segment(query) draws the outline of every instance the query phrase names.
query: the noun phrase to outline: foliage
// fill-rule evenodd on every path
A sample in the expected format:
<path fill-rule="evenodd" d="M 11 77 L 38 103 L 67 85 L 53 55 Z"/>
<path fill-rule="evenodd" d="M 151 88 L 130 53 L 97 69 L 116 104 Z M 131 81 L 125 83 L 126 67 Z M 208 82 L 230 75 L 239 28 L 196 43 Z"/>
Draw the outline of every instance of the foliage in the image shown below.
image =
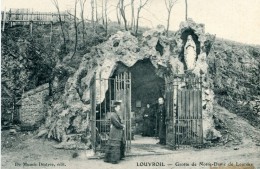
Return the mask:
<path fill-rule="evenodd" d="M 12 91 L 17 90 L 18 94 L 24 90 L 28 90 L 47 82 L 50 80 L 50 76 L 55 65 L 55 56 L 54 58 L 55 46 L 52 44 L 48 44 L 43 36 L 45 34 L 40 30 L 35 29 L 35 36 L 31 37 L 28 32 L 28 29 L 21 27 L 16 27 L 4 32 L 2 36 L 2 66 L 2 83 L 5 83 L 8 88 Z"/>
<path fill-rule="evenodd" d="M 209 75 L 213 81 L 214 88 L 214 92 L 216 96 L 217 102 L 222 106 L 226 108 L 230 111 L 235 113 L 250 121 L 249 122 L 253 125 L 257 126 L 259 124 L 259 120 L 256 119 L 258 115 L 254 113 L 252 107 L 249 103 L 253 103 L 260 98 L 260 60 L 260 49 L 256 47 L 249 46 L 245 44 L 239 44 L 234 42 L 224 41 L 217 39 L 208 58 L 209 66 Z"/>
<path fill-rule="evenodd" d="M 77 26 L 78 32 L 78 43 L 74 57 L 71 57 L 74 50 L 75 38 L 75 34 L 76 32 L 73 26 L 73 21 L 68 20 L 62 24 L 66 41 L 65 45 L 63 41 L 64 37 L 59 23 L 54 23 L 52 27 L 52 35 L 50 25 L 40 25 L 34 24 L 33 27 L 32 37 L 30 34 L 30 30 L 29 25 L 22 26 L 6 27 L 5 31 L 2 34 L 1 54 L 2 68 L 1 74 L 2 76 L 2 84 L 18 99 L 20 98 L 23 92 L 33 89 L 42 84 L 47 83 L 51 84 L 52 100 L 54 101 L 61 97 L 68 79 L 77 69 L 79 66 L 83 55 L 90 52 L 91 48 L 105 41 L 110 35 L 115 33 L 119 29 L 113 25 L 113 27 L 109 26 L 107 33 L 103 26 L 96 23 L 95 30 L 93 28 L 91 23 L 86 22 L 83 27 L 82 22 Z M 9 110 L 13 103 L 13 98 L 2 100 L 2 110 Z M 58 85 L 55 90 L 52 86 L 56 76 L 58 80 Z M 7 118 L 8 111 L 3 112 Z"/>

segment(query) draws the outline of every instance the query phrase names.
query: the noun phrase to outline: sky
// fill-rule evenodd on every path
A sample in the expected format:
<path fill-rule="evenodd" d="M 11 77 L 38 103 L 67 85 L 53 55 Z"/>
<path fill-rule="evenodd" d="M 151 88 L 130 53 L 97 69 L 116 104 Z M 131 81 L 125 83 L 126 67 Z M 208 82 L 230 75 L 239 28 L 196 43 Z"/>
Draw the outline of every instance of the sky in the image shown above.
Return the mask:
<path fill-rule="evenodd" d="M 205 24 L 206 33 L 215 34 L 218 38 L 222 38 L 244 43 L 260 45 L 260 0 L 188 0 L 188 17 L 193 19 L 196 22 Z M 164 0 L 149 0 L 149 2 L 141 12 L 140 25 L 142 26 L 154 28 L 159 24 L 166 26 L 167 18 L 167 12 L 165 6 Z M 1 0 L 1 10 L 8 10 L 11 8 L 27 8 L 32 9 L 35 11 L 51 11 L 56 12 L 55 8 L 50 0 Z M 170 30 L 177 31 L 181 22 L 185 20 L 185 0 L 178 0 L 178 1 L 173 8 L 171 15 L 170 26 Z M 108 0 L 108 16 L 111 21 L 116 21 L 116 13 L 115 6 L 118 0 Z M 59 0 L 61 10 L 72 9 L 74 0 Z M 87 19 L 91 17 L 90 8 L 90 0 L 87 0 L 86 15 Z M 131 10 L 130 6 L 126 6 L 126 14 L 129 18 L 131 15 Z M 101 0 L 98 0 L 99 7 L 99 11 L 101 11 Z M 139 0 L 135 0 L 137 8 Z M 126 5 L 131 0 L 125 0 Z"/>

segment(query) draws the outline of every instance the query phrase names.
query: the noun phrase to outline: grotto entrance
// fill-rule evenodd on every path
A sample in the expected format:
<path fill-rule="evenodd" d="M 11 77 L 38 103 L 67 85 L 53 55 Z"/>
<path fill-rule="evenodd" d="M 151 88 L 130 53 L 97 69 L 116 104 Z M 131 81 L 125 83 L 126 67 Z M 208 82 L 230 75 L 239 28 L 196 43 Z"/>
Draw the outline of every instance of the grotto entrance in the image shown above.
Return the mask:
<path fill-rule="evenodd" d="M 159 149 L 160 145 L 155 144 L 160 141 L 157 138 L 158 133 L 156 129 L 156 115 L 158 107 L 158 98 L 164 97 L 165 93 L 165 82 L 164 78 L 165 68 L 161 67 L 155 68 L 149 59 L 138 60 L 132 67 L 128 67 L 122 63 L 118 63 L 118 65 L 112 77 L 112 78 L 117 75 L 123 72 L 131 72 L 131 132 L 132 139 L 131 143 L 132 145 L 131 150 L 132 154 L 137 146 L 140 153 L 140 149 L 147 148 L 147 146 L 153 149 L 152 147 L 157 147 L 156 153 Z"/>
<path fill-rule="evenodd" d="M 140 148 L 147 148 L 147 145 L 151 145 L 151 147 L 160 147 L 159 145 L 155 146 L 158 141 L 156 139 L 157 135 L 155 114 L 157 110 L 158 97 L 164 97 L 165 89 L 165 83 L 163 78 L 163 68 L 155 68 L 149 59 L 145 59 L 136 62 L 131 68 L 118 61 L 116 69 L 113 71 L 113 75 L 107 79 L 102 79 L 100 74 L 95 76 L 92 80 L 90 93 L 91 97 L 91 125 L 92 143 L 95 152 L 104 152 L 109 135 L 110 124 L 109 117 L 109 112 L 113 111 L 111 107 L 114 100 L 122 100 L 122 104 L 121 108 L 122 112 L 123 120 L 126 126 L 125 138 L 127 139 L 126 151 L 130 153 L 130 148 L 132 152 L 140 152 Z M 133 150 L 138 146 L 138 150 Z M 150 107 L 146 108 L 149 103 Z"/>
<path fill-rule="evenodd" d="M 122 104 L 121 108 L 123 121 L 126 126 L 125 132 L 126 144 L 126 152 L 130 154 L 138 152 L 142 154 L 146 152 L 156 153 L 167 153 L 168 148 L 178 148 L 183 145 L 185 146 L 201 144 L 203 136 L 202 129 L 202 111 L 201 107 L 202 103 L 201 96 L 201 78 L 193 75 L 183 74 L 174 75 L 167 73 L 167 69 L 160 67 L 155 68 L 149 59 L 145 59 L 136 62 L 132 67 L 128 67 L 122 63 L 118 62 L 112 76 L 107 79 L 101 79 L 102 75 L 96 76 L 91 86 L 91 103 L 92 107 L 91 126 L 92 142 L 95 151 L 104 152 L 106 147 L 109 136 L 110 123 L 109 116 L 109 112 L 113 111 L 111 107 L 114 100 L 122 100 Z M 163 97 L 165 101 L 166 117 L 166 142 L 167 146 L 162 146 L 155 143 L 159 142 L 157 128 L 158 128 L 156 116 L 158 109 L 158 98 Z"/>
<path fill-rule="evenodd" d="M 157 147 L 164 148 L 156 144 L 159 140 L 157 139 L 158 135 L 157 129 L 158 127 L 156 117 L 158 110 L 158 98 L 164 98 L 164 102 L 166 117 L 166 143 L 169 148 L 176 148 L 202 145 L 203 140 L 202 121 L 202 78 L 191 73 L 179 74 L 173 74 L 163 67 L 159 67 L 155 68 L 149 59 L 145 59 L 137 62 L 131 67 L 129 68 L 123 64 L 119 64 L 114 74 L 116 75 L 126 71 L 131 72 L 131 124 L 132 136 L 134 136 L 132 143 L 133 147 L 145 148 L 149 145 L 150 149 Z M 146 108 L 149 103 L 150 107 Z M 156 152 L 158 152 L 157 148 Z"/>
<path fill-rule="evenodd" d="M 158 98 L 164 96 L 165 91 L 165 86 L 164 79 L 160 77 L 156 74 L 156 68 L 152 64 L 149 59 L 144 59 L 146 60 L 139 61 L 129 69 L 132 75 L 132 102 L 131 106 L 133 114 L 133 129 L 135 135 L 140 135 L 143 137 L 150 137 L 154 138 L 157 136 L 156 123 L 156 113 L 158 105 Z"/>

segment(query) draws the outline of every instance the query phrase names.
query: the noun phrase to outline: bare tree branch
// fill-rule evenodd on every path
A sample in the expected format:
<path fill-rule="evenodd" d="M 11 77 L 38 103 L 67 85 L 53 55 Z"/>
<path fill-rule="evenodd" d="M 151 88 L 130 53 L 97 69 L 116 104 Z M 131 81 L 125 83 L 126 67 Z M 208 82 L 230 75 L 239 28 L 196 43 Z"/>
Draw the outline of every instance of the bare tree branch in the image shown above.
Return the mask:
<path fill-rule="evenodd" d="M 71 58 L 73 58 L 76 52 L 78 43 L 78 29 L 77 18 L 76 14 L 77 16 L 77 6 L 78 0 L 75 0 L 74 5 L 74 22 L 75 36 L 75 43 L 74 50 L 73 54 Z"/>
<path fill-rule="evenodd" d="M 58 14 L 59 21 L 62 33 L 63 41 L 64 46 L 66 47 L 66 39 L 64 31 L 63 23 L 61 17 L 59 5 L 58 0 L 51 0 L 51 1 L 57 10 Z"/>
<path fill-rule="evenodd" d="M 185 13 L 185 19 L 187 22 L 188 14 L 188 4 L 187 0 L 185 0 L 185 10 L 186 8 Z"/>
<path fill-rule="evenodd" d="M 100 0 L 102 1 L 101 6 L 101 10 L 102 16 L 101 14 L 102 18 L 101 16 L 103 26 L 105 24 L 104 13 L 104 0 Z"/>
<path fill-rule="evenodd" d="M 80 0 L 81 14 L 82 29 L 82 37 L 83 43 L 85 46 L 85 27 L 84 16 L 84 12 L 86 0 Z"/>
<path fill-rule="evenodd" d="M 135 34 L 137 35 L 138 31 L 139 23 L 140 13 L 142 8 L 144 8 L 144 7 L 147 3 L 149 0 L 145 0 L 143 4 L 143 1 L 141 0 L 139 2 L 139 6 L 137 11 L 136 24 Z"/>
<path fill-rule="evenodd" d="M 171 13 L 173 6 L 179 1 L 177 0 L 164 0 L 168 15 L 167 18 L 166 34 L 168 35 L 170 20 Z"/>
<path fill-rule="evenodd" d="M 142 0 L 140 0 L 140 6 L 138 7 L 142 8 L 146 5 L 149 0 L 147 0 L 143 3 L 142 4 Z"/>
<path fill-rule="evenodd" d="M 95 8 L 94 4 L 94 0 L 91 0 L 90 4 L 91 2 L 91 18 L 92 26 L 95 33 L 95 27 L 94 14 L 95 16 L 94 12 Z"/>
<path fill-rule="evenodd" d="M 105 4 L 104 15 L 105 19 L 104 17 L 105 26 L 106 34 L 107 36 L 108 22 L 107 10 L 108 6 L 108 0 L 105 0 Z"/>
<path fill-rule="evenodd" d="M 135 25 L 135 21 L 134 8 L 134 0 L 131 0 L 131 8 L 132 12 L 131 25 L 131 29 L 134 30 Z"/>
<path fill-rule="evenodd" d="M 98 5 L 97 0 L 95 0 L 95 5 L 96 11 L 95 9 L 96 13 L 96 22 L 98 22 L 98 12 L 97 8 L 98 10 Z"/>
<path fill-rule="evenodd" d="M 120 10 L 120 1 L 118 1 L 118 3 L 116 7 L 117 18 L 119 26 L 121 23 Z"/>
<path fill-rule="evenodd" d="M 121 15 L 124 21 L 125 27 L 126 32 L 128 30 L 127 25 L 127 21 L 125 13 L 125 8 L 126 6 L 124 4 L 124 0 L 119 0 L 119 4 L 121 4 L 119 6 Z"/>

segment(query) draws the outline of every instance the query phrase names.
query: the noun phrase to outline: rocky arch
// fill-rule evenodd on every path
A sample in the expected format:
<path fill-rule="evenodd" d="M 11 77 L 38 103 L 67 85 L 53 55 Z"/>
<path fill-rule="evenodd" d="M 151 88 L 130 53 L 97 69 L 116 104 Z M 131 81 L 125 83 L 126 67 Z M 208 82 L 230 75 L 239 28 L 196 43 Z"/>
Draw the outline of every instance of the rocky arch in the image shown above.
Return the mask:
<path fill-rule="evenodd" d="M 162 77 L 166 74 L 175 73 L 184 73 L 184 64 L 178 57 L 183 46 L 182 33 L 189 28 L 192 29 L 197 36 L 200 43 L 200 52 L 194 69 L 192 73 L 196 75 L 202 75 L 203 79 L 203 105 L 205 108 L 203 111 L 204 132 L 209 130 L 213 130 L 213 123 L 212 119 L 213 107 L 213 93 L 210 87 L 210 83 L 207 77 L 207 69 L 206 54 L 203 48 L 204 42 L 208 39 L 204 32 L 204 25 L 188 20 L 187 22 L 181 23 L 180 30 L 176 32 L 174 36 L 169 38 L 165 36 L 165 29 L 161 26 L 154 30 L 150 30 L 144 33 L 143 36 L 138 39 L 130 34 L 130 32 L 119 32 L 113 35 L 105 42 L 91 49 L 91 52 L 83 56 L 79 69 L 67 81 L 63 96 L 58 102 L 53 103 L 49 110 L 45 126 L 48 130 L 48 136 L 63 142 L 67 136 L 66 130 L 69 126 L 73 125 L 76 132 L 83 132 L 89 129 L 90 123 L 89 117 L 90 109 L 90 90 L 89 86 L 95 72 L 102 78 L 106 79 L 112 76 L 119 63 L 122 63 L 129 68 L 135 65 L 139 61 L 148 59 L 155 69 L 155 73 L 160 77 Z M 163 54 L 156 50 L 156 46 L 158 42 L 161 43 Z M 103 100 L 106 93 L 102 92 L 98 100 Z M 73 122 L 70 120 L 72 116 L 77 116 L 73 120 Z M 87 139 L 89 144 L 91 140 Z M 78 94 L 80 90 L 82 94 Z M 108 86 L 107 84 L 106 89 L 107 91 Z"/>
<path fill-rule="evenodd" d="M 162 66 L 154 67 L 149 58 L 144 58 L 146 59 L 139 60 L 131 67 L 126 66 L 123 62 L 117 62 L 115 67 L 110 74 L 110 78 L 113 79 L 117 75 L 119 75 L 124 72 L 128 72 L 131 73 L 131 89 L 132 87 L 131 96 L 131 109 L 134 113 L 134 117 L 141 116 L 144 107 L 148 104 L 155 106 L 159 97 L 165 97 L 165 82 L 164 77 L 169 73 L 166 68 Z M 97 117 L 97 119 L 106 117 L 102 114 L 109 111 L 110 97 L 114 99 L 113 86 L 113 81 L 107 81 L 107 83 L 110 83 L 111 88 L 105 91 L 103 90 L 105 94 L 105 98 L 102 97 L 102 102 L 97 105 L 97 109 L 101 110 Z M 141 102 L 141 107 L 136 106 L 137 101 Z"/>
<path fill-rule="evenodd" d="M 188 35 L 191 35 L 196 45 L 196 51 L 197 57 L 200 53 L 200 49 L 201 51 L 200 46 L 200 41 L 198 40 L 198 36 L 196 35 L 194 30 L 192 28 L 188 28 L 186 29 L 182 32 L 181 37 L 183 44 L 183 49 L 185 44 L 186 44 Z"/>

